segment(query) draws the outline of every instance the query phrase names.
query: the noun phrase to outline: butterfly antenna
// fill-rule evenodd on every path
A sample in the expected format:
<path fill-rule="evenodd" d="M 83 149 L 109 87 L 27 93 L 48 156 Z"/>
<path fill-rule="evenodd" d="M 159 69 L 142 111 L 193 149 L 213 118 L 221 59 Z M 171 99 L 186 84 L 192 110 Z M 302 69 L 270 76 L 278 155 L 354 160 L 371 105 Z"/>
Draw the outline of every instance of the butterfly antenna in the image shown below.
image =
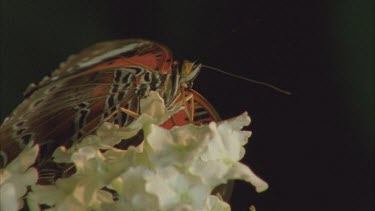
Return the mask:
<path fill-rule="evenodd" d="M 203 65 L 201 66 L 218 72 L 223 74 L 228 75 L 232 77 L 244 80 L 253 83 L 265 86 L 270 88 L 274 90 L 287 95 L 291 95 L 291 92 L 288 91 L 275 86 L 265 82 L 255 80 L 241 76 L 226 72 L 218 68 L 212 67 L 207 65 Z"/>

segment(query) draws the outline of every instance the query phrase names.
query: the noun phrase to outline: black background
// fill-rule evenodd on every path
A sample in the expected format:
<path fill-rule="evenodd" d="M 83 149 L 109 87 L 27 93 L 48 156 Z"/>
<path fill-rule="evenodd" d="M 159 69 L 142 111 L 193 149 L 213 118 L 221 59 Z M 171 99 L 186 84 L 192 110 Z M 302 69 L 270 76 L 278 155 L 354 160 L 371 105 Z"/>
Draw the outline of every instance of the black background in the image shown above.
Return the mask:
<path fill-rule="evenodd" d="M 53 70 L 69 55 L 98 41 L 129 38 L 145 38 L 163 43 L 173 50 L 176 60 L 198 60 L 205 64 L 220 68 L 228 72 L 277 85 L 292 92 L 290 97 L 266 88 L 204 69 L 195 82 L 195 88 L 210 100 L 224 119 L 248 111 L 252 119 L 250 129 L 254 132 L 247 147 L 247 155 L 243 161 L 251 166 L 253 170 L 270 184 L 269 190 L 258 195 L 250 185 L 243 182 L 237 183 L 231 204 L 234 210 L 246 210 L 253 203 L 259 211 L 296 210 L 373 210 L 374 204 L 373 180 L 374 126 L 374 100 L 373 96 L 374 48 L 373 1 L 299 1 L 295 0 L 201 1 L 152 1 L 148 2 L 132 1 L 24 1 L 2 0 L 1 43 L 1 120 L 22 100 L 22 93 L 29 83 L 38 81 Z"/>

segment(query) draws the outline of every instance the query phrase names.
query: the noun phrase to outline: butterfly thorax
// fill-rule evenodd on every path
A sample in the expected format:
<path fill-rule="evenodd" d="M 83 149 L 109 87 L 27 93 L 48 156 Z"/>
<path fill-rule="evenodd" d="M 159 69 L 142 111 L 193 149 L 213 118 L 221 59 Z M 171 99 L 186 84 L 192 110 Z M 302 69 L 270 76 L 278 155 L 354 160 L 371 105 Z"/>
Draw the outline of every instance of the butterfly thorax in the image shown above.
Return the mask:
<path fill-rule="evenodd" d="M 163 76 L 164 79 L 161 86 L 157 90 L 160 95 L 164 100 L 167 107 L 169 107 L 173 105 L 182 93 L 192 88 L 193 82 L 200 70 L 201 65 L 197 65 L 185 60 L 180 67 L 178 61 L 174 61 L 172 65 L 171 70 L 167 75 Z"/>

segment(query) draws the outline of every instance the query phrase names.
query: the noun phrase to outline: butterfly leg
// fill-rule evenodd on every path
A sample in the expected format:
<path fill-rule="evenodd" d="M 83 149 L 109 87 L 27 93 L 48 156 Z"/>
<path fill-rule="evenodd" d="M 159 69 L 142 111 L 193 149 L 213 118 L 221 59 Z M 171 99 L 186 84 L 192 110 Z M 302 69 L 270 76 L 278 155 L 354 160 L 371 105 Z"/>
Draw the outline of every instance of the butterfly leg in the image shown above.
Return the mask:
<path fill-rule="evenodd" d="M 194 98 L 193 94 L 186 95 L 184 89 L 181 89 L 182 97 L 183 100 L 182 101 L 185 107 L 184 111 L 188 118 L 190 122 L 190 123 L 194 123 Z M 190 111 L 186 108 L 188 108 L 187 103 L 189 100 L 190 102 Z"/>
<path fill-rule="evenodd" d="M 119 108 L 121 109 L 113 111 L 111 114 L 104 119 L 103 118 L 103 122 L 106 122 L 112 117 L 120 111 L 124 112 L 124 113 L 129 115 L 135 118 L 139 117 L 139 114 L 135 112 L 125 108 L 121 107 Z"/>
<path fill-rule="evenodd" d="M 120 110 L 125 113 L 135 118 L 138 118 L 139 116 L 139 114 L 138 113 L 122 107 L 121 106 Z"/>

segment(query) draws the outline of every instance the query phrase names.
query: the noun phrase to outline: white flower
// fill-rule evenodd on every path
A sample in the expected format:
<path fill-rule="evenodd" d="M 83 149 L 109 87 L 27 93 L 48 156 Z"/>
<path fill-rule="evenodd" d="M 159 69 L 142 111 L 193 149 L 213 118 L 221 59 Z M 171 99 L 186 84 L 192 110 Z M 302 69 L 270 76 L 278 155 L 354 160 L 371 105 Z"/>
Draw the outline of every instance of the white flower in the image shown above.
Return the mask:
<path fill-rule="evenodd" d="M 239 162 L 245 154 L 244 146 L 252 132 L 240 130 L 250 123 L 250 119 L 246 113 L 232 119 L 218 123 L 212 122 L 208 125 L 197 126 L 189 124 L 168 130 L 158 126 L 183 107 L 177 106 L 169 110 L 165 106 L 163 100 L 156 92 L 150 92 L 150 97 L 141 100 L 141 114 L 126 129 L 110 123 L 105 123 L 97 130 L 96 134 L 85 137 L 82 142 L 68 149 L 61 147 L 55 151 L 54 158 L 56 162 L 73 162 L 77 171 L 69 177 L 57 180 L 54 185 L 34 185 L 31 192 L 27 196 L 28 208 L 32 210 L 39 210 L 40 205 L 50 206 L 50 210 L 131 210 L 135 211 L 152 210 L 195 211 L 230 211 L 230 206 L 219 197 L 211 195 L 214 188 L 233 179 L 239 179 L 244 180 L 254 185 L 257 191 L 264 191 L 268 185 L 251 171 L 249 167 Z M 7 193 L 1 200 L 1 209 L 14 210 L 21 207 L 17 201 L 26 191 L 25 187 L 36 183 L 36 173 L 34 169 L 28 169 L 36 155 L 30 156 L 25 161 L 25 155 L 21 154 L 17 164 L 9 165 L 5 170 L 1 170 L 3 174 L 0 181 L 0 193 Z M 146 140 L 136 147 L 131 146 L 126 150 L 113 147 L 121 140 L 130 138 L 136 135 L 142 129 Z M 19 175 L 31 175 L 28 179 Z"/>
<path fill-rule="evenodd" d="M 216 196 L 211 195 L 206 199 L 205 210 L 210 211 L 230 211 L 230 205 L 220 199 Z"/>
<path fill-rule="evenodd" d="M 205 204 L 206 199 L 210 194 L 212 190 L 209 186 L 203 185 L 201 178 L 187 173 L 176 168 L 172 166 L 167 167 L 158 168 L 155 173 L 150 175 L 146 177 L 146 190 L 151 193 L 157 196 L 159 203 L 159 209 L 164 210 L 172 210 L 179 206 L 184 205 L 190 206 L 194 210 L 200 210 Z"/>
<path fill-rule="evenodd" d="M 218 123 L 212 122 L 208 125 L 201 126 L 187 125 L 179 127 L 174 127 L 170 131 L 155 125 L 151 125 L 145 128 L 145 149 L 149 157 L 152 164 L 158 167 L 163 167 L 172 165 L 188 169 L 193 174 L 202 178 L 204 182 L 212 188 L 224 183 L 231 179 L 242 179 L 253 184 L 258 192 L 264 191 L 269 186 L 265 182 L 258 177 L 245 165 L 238 162 L 244 156 L 245 150 L 243 146 L 252 133 L 248 131 L 240 131 L 242 128 L 250 123 L 250 119 L 246 112 L 241 115 L 232 119 Z"/>
<path fill-rule="evenodd" d="M 36 183 L 37 182 L 38 174 L 35 168 L 29 168 L 34 163 L 38 153 L 39 149 L 38 145 L 32 146 L 33 143 L 30 143 L 16 158 L 3 169 L 0 169 L 0 210 L 8 210 L 6 211 L 18 210 L 23 207 L 23 200 L 19 199 L 26 193 L 27 187 Z"/>
<path fill-rule="evenodd" d="M 149 157 L 151 162 L 158 167 L 162 167 L 170 165 L 185 166 L 190 165 L 191 162 L 199 156 L 201 151 L 203 151 L 205 144 L 206 146 L 210 135 L 210 129 L 206 126 L 196 126 L 191 124 L 178 127 L 174 127 L 169 130 L 163 128 L 156 125 L 151 125 L 144 130 L 145 136 L 145 149 Z"/>
<path fill-rule="evenodd" d="M 81 148 L 72 155 L 72 160 L 75 164 L 76 170 L 75 174 L 67 178 L 57 180 L 56 184 L 48 186 L 40 186 L 40 185 L 32 187 L 33 192 L 29 193 L 28 202 L 30 205 L 37 204 L 45 204 L 50 206 L 54 206 L 54 210 L 71 210 L 73 209 L 78 210 L 98 207 L 101 203 L 111 201 L 113 196 L 110 193 L 99 190 L 102 188 L 112 180 L 113 171 L 117 171 L 114 168 L 110 169 L 108 165 L 105 164 L 105 159 L 98 149 L 88 146 Z"/>
<path fill-rule="evenodd" d="M 204 151 L 201 155 L 199 159 L 192 163 L 190 170 L 193 174 L 198 175 L 204 179 L 206 183 L 216 186 L 223 183 L 231 179 L 241 179 L 253 184 L 258 192 L 265 191 L 268 187 L 268 185 L 251 171 L 247 166 L 238 161 L 243 157 L 245 151 L 243 146 L 247 141 L 251 134 L 249 131 L 238 131 L 251 122 L 246 112 L 236 118 L 221 122 L 218 124 L 211 122 L 208 127 L 211 129 L 212 137 L 207 143 L 207 145 Z"/>
<path fill-rule="evenodd" d="M 114 179 L 109 187 L 116 191 L 119 195 L 119 200 L 114 203 L 103 204 L 102 210 L 132 210 L 136 211 L 149 210 L 157 210 L 158 206 L 158 201 L 156 196 L 152 194 L 147 192 L 145 187 L 146 183 L 145 177 L 153 172 L 150 169 L 143 166 L 138 166 L 136 167 L 131 167 L 118 177 Z"/>

